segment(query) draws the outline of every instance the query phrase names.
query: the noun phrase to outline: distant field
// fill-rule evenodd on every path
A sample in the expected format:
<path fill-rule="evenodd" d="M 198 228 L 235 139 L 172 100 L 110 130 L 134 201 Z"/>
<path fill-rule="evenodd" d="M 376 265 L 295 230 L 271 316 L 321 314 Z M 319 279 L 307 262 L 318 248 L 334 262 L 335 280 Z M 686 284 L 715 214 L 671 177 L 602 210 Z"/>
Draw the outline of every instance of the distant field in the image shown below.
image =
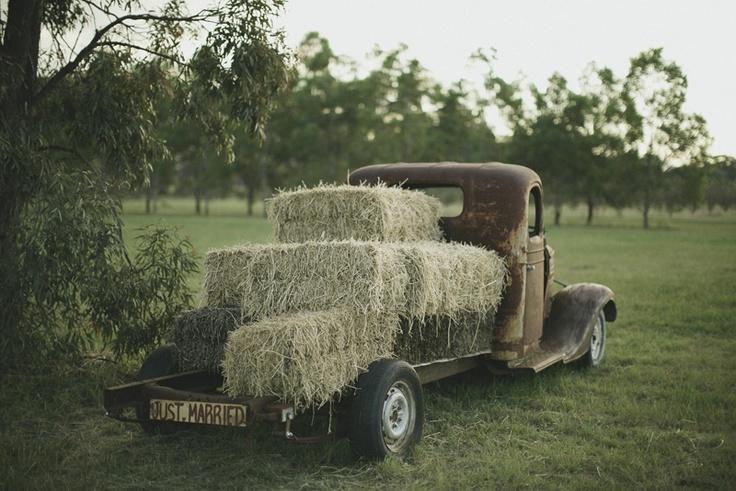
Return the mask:
<path fill-rule="evenodd" d="M 617 294 L 620 319 L 609 327 L 609 343 L 603 367 L 589 372 L 558 366 L 537 375 L 501 378 L 479 373 L 427 386 L 425 437 L 408 462 L 354 463 L 346 441 L 312 446 L 291 445 L 269 435 L 268 427 L 249 432 L 202 428 L 170 436 L 146 437 L 137 427 L 103 418 L 100 395 L 102 386 L 126 379 L 134 367 L 91 361 L 88 366 L 60 374 L 31 373 L 26 377 L 1 375 L 0 482 L 4 488 L 208 489 L 213 488 L 333 488 L 376 487 L 397 489 L 520 488 L 732 488 L 736 478 L 736 246 L 736 213 L 654 214 L 650 231 L 640 229 L 641 218 L 633 209 L 620 217 L 611 210 L 602 211 L 591 228 L 584 225 L 583 210 L 565 210 L 562 227 L 547 226 L 547 237 L 557 252 L 557 276 L 565 282 L 593 281 L 609 285 Z M 200 257 L 208 248 L 248 241 L 269 241 L 270 228 L 262 218 L 244 218 L 244 205 L 233 200 L 211 203 L 211 217 L 192 217 L 192 200 L 165 200 L 156 216 L 143 215 L 141 201 L 126 202 L 126 240 L 133 240 L 136 228 L 159 221 L 175 226 L 192 241 Z M 192 278 L 193 287 L 200 283 L 199 276 Z"/>

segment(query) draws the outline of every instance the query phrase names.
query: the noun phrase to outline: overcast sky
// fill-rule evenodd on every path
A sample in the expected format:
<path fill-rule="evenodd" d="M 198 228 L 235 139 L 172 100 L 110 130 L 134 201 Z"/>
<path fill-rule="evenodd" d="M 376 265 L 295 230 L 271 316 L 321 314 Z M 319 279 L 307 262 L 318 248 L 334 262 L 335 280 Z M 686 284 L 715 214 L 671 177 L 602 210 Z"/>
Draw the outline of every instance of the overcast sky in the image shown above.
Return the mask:
<path fill-rule="evenodd" d="M 558 71 L 570 80 L 577 80 L 584 67 L 591 61 L 610 67 L 621 76 L 625 75 L 630 57 L 650 47 L 663 47 L 666 58 L 676 61 L 684 69 L 689 81 L 687 109 L 705 116 L 714 139 L 712 153 L 736 155 L 736 0 L 726 1 L 623 0 L 603 2 L 575 0 L 553 1 L 389 0 L 290 0 L 280 20 L 291 46 L 296 46 L 308 31 L 317 31 L 329 40 L 335 52 L 362 62 L 375 45 L 388 50 L 404 43 L 409 46 L 409 56 L 417 58 L 435 79 L 448 84 L 462 78 L 478 80 L 479 72 L 466 62 L 471 53 L 479 48 L 494 48 L 498 51 L 497 72 L 508 80 L 522 74 L 528 82 L 543 85 L 551 73 Z M 500 121 L 492 121 L 496 131 L 503 134 Z"/>

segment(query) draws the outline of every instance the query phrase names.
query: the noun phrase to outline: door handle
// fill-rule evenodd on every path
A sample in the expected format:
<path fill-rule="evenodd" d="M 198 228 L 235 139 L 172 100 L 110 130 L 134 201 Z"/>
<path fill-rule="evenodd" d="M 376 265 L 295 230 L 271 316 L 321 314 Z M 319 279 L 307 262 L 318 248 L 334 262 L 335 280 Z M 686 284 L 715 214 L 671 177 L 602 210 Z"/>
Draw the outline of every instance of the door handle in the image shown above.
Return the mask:
<path fill-rule="evenodd" d="M 536 266 L 533 264 L 526 264 L 526 271 L 529 272 L 534 271 Z"/>

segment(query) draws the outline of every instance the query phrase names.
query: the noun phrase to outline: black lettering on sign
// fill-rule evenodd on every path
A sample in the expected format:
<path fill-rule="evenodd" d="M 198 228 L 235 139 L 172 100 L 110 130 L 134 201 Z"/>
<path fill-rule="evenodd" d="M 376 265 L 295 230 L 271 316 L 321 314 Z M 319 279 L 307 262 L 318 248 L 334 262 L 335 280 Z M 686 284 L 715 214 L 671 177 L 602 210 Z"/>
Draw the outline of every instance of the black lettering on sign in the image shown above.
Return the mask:
<path fill-rule="evenodd" d="M 242 406 L 237 406 L 235 407 L 236 413 L 235 422 L 234 426 L 242 426 L 245 421 L 245 412 Z"/>
<path fill-rule="evenodd" d="M 157 399 L 149 400 L 149 419 L 156 420 L 186 422 L 190 423 L 235 426 L 245 426 L 247 413 L 245 407 L 235 404 L 226 404 L 192 401 L 172 401 Z"/>

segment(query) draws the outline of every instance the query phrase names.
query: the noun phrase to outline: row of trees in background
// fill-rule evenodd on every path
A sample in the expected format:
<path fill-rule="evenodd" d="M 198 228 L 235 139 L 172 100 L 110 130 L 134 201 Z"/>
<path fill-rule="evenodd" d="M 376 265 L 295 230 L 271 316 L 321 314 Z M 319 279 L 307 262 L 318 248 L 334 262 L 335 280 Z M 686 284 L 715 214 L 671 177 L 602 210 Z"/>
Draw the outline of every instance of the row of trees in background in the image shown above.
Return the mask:
<path fill-rule="evenodd" d="M 527 165 L 542 175 L 548 200 L 555 208 L 555 223 L 559 223 L 563 204 L 585 204 L 589 223 L 593 221 L 596 207 L 604 204 L 615 208 L 638 207 L 642 212 L 644 227 L 648 227 L 649 212 L 655 205 L 671 212 L 687 208 L 694 210 L 704 204 L 726 208 L 736 204 L 736 163 L 732 157 L 707 155 L 710 140 L 703 117 L 683 110 L 688 82 L 680 67 L 664 58 L 661 49 L 649 50 L 632 59 L 628 74 L 620 78 L 611 70 L 590 64 L 582 75 L 576 91 L 563 76 L 553 73 L 544 89 L 501 78 L 493 70 L 493 53 L 476 52 L 473 59 L 486 69 L 484 91 L 475 90 L 462 80 L 446 87 L 434 82 L 419 62 L 405 57 L 406 47 L 373 53 L 375 68 L 362 75 L 354 62 L 335 55 L 327 40 L 311 32 L 299 47 L 300 60 L 288 88 L 278 99 L 268 124 L 263 128 L 264 143 L 247 134 L 236 122 L 226 121 L 233 145 L 223 154 L 204 132 L 182 119 L 171 119 L 160 130 L 170 149 L 170 159 L 157 161 L 147 196 L 147 211 L 155 211 L 155 200 L 160 193 L 194 194 L 196 213 L 207 213 L 209 198 L 234 192 L 247 197 L 247 212 L 252 215 L 255 198 L 269 196 L 274 188 L 321 181 L 343 181 L 351 167 L 372 163 L 438 161 L 478 162 L 499 160 Z M 511 137 L 497 138 L 486 119 L 487 111 L 498 111 L 511 131 Z M 160 102 L 163 106 L 174 103 L 164 97 Z"/>
<path fill-rule="evenodd" d="M 447 89 L 432 81 L 417 60 L 403 61 L 404 48 L 387 52 L 375 51 L 374 57 L 378 67 L 364 75 L 358 75 L 355 64 L 334 54 L 326 40 L 314 33 L 307 36 L 299 49 L 301 63 L 295 70 L 288 89 L 279 97 L 264 132 L 266 137 L 263 142 L 244 132 L 237 122 L 228 121 L 232 137 L 231 152 L 218 152 L 205 133 L 192 128 L 186 120 L 173 120 L 161 127 L 162 137 L 168 143 L 171 159 L 157 161 L 147 196 L 147 210 L 155 210 L 155 198 L 163 191 L 194 195 L 196 213 L 206 213 L 208 198 L 236 191 L 248 197 L 248 213 L 252 213 L 253 203 L 257 196 L 269 196 L 274 188 L 324 181 L 344 181 L 350 168 L 367 163 L 402 161 L 486 161 L 499 159 L 501 154 L 495 137 L 485 120 L 482 108 L 473 100 L 474 96 L 460 81 Z M 176 92 L 170 92 L 170 97 L 176 98 Z M 162 106 L 171 103 L 163 99 Z"/>

